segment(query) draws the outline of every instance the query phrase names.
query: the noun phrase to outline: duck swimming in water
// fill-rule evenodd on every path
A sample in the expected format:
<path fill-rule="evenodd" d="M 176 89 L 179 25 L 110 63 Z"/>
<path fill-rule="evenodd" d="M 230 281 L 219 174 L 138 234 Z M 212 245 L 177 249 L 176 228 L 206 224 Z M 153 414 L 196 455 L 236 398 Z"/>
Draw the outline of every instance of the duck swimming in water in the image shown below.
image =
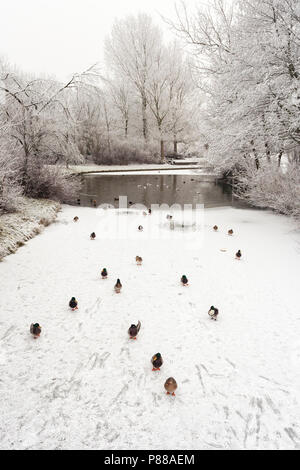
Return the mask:
<path fill-rule="evenodd" d="M 176 380 L 172 377 L 171 377 L 167 379 L 164 385 L 165 390 L 166 390 L 168 395 L 171 394 L 173 396 L 175 396 L 175 390 L 178 388 Z"/>
<path fill-rule="evenodd" d="M 239 251 L 236 253 L 236 259 L 239 260 L 243 257 L 242 256 L 241 250 L 237 250 Z"/>
<path fill-rule="evenodd" d="M 102 279 L 107 279 L 108 275 L 107 269 L 105 268 L 104 268 L 101 273 Z"/>
<path fill-rule="evenodd" d="M 213 320 L 217 321 L 217 317 L 219 313 L 219 310 L 213 306 L 212 306 L 209 311 L 208 313 L 212 320 Z"/>
<path fill-rule="evenodd" d="M 41 326 L 37 323 L 33 324 L 31 324 L 30 328 L 30 332 L 33 336 L 35 340 L 36 339 L 40 336 L 41 332 Z"/>
<path fill-rule="evenodd" d="M 160 370 L 161 365 L 162 367 L 163 361 L 162 357 L 160 353 L 158 353 L 152 357 L 151 362 L 153 366 L 153 367 L 152 371 L 160 371 Z"/>
<path fill-rule="evenodd" d="M 95 232 L 92 232 L 90 236 L 91 241 L 92 240 L 95 240 L 96 236 Z"/>
<path fill-rule="evenodd" d="M 114 287 L 116 293 L 120 293 L 122 288 L 122 285 L 120 279 L 117 279 L 117 281 Z"/>
<path fill-rule="evenodd" d="M 78 310 L 78 303 L 75 297 L 72 297 L 69 303 L 69 307 L 73 310 L 72 311 Z"/>
<path fill-rule="evenodd" d="M 137 325 L 132 324 L 129 329 L 128 332 L 130 339 L 135 340 L 140 330 L 141 326 L 141 324 L 139 320 Z"/>
<path fill-rule="evenodd" d="M 184 274 L 181 279 L 181 282 L 183 286 L 188 286 L 188 280 L 186 276 Z"/>

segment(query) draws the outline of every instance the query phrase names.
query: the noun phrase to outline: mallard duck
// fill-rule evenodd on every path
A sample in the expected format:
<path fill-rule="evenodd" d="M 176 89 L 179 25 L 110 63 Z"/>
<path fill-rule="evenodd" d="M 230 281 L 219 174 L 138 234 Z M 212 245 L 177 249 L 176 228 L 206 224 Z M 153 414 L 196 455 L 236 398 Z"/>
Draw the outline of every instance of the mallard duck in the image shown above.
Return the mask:
<path fill-rule="evenodd" d="M 168 395 L 171 394 L 173 395 L 171 396 L 175 396 L 175 390 L 178 388 L 176 380 L 172 377 L 171 377 L 167 379 L 164 385 L 165 390 L 166 390 Z"/>
<path fill-rule="evenodd" d="M 72 311 L 78 310 L 78 303 L 75 297 L 72 297 L 69 303 L 69 307 L 73 310 Z"/>
<path fill-rule="evenodd" d="M 150 207 L 148 210 L 149 215 L 153 214 L 152 213 L 152 209 Z"/>
<path fill-rule="evenodd" d="M 137 325 L 132 324 L 129 329 L 128 332 L 130 339 L 135 340 L 140 330 L 141 326 L 141 324 L 139 320 Z"/>
<path fill-rule="evenodd" d="M 137 265 L 141 266 L 143 261 L 142 257 L 138 256 L 136 256 L 136 261 Z"/>
<path fill-rule="evenodd" d="M 229 237 L 230 236 L 233 236 L 234 233 L 232 229 L 231 228 L 228 232 Z"/>
<path fill-rule="evenodd" d="M 151 362 L 153 366 L 152 372 L 153 371 L 159 371 L 161 366 L 162 366 L 163 362 L 163 361 L 162 357 L 160 353 L 158 353 L 152 357 Z"/>
<path fill-rule="evenodd" d="M 218 231 L 218 227 L 216 224 L 213 228 L 214 231 Z"/>
<path fill-rule="evenodd" d="M 95 207 L 96 209 L 97 205 L 97 201 L 95 200 L 92 201 L 93 207 Z"/>
<path fill-rule="evenodd" d="M 78 216 L 75 216 L 73 220 L 74 222 L 78 222 L 79 218 Z"/>
<path fill-rule="evenodd" d="M 217 319 L 218 313 L 219 315 L 219 310 L 213 306 L 212 306 L 209 311 L 208 313 L 211 318 L 211 319 L 216 321 Z"/>
<path fill-rule="evenodd" d="M 122 288 L 122 285 L 120 279 L 117 279 L 117 281 L 114 287 L 116 293 L 120 293 Z"/>
<path fill-rule="evenodd" d="M 30 333 L 32 334 L 35 339 L 39 337 L 41 333 L 41 326 L 37 323 L 33 324 L 31 324 L 30 329 Z"/>
<path fill-rule="evenodd" d="M 173 218 L 173 216 L 168 214 L 166 218 L 168 219 L 166 220 L 172 220 Z"/>
<path fill-rule="evenodd" d="M 96 236 L 95 232 L 93 232 L 92 234 L 91 232 L 90 238 L 91 240 L 95 240 Z"/>
<path fill-rule="evenodd" d="M 237 250 L 239 251 L 236 253 L 236 259 L 239 260 L 241 259 L 242 255 L 241 250 Z"/>
<path fill-rule="evenodd" d="M 181 279 L 181 282 L 183 286 L 188 286 L 188 280 L 186 276 L 184 274 Z"/>
<path fill-rule="evenodd" d="M 143 231 L 143 226 L 140 225 L 138 228 L 138 229 L 140 232 Z"/>
<path fill-rule="evenodd" d="M 104 268 L 101 273 L 102 279 L 107 279 L 108 275 L 107 269 L 105 268 Z"/>

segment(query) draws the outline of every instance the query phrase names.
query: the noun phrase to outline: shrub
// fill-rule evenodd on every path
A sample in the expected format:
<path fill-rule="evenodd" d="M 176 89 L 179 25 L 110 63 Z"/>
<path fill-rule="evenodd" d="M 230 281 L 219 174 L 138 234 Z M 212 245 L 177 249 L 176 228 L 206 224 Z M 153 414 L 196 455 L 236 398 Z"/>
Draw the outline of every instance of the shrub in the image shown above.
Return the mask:
<path fill-rule="evenodd" d="M 13 212 L 17 209 L 19 197 L 22 195 L 22 191 L 21 187 L 17 184 L 12 182 L 4 181 L 0 182 L 0 214 L 7 212 Z"/>
<path fill-rule="evenodd" d="M 39 198 L 50 199 L 65 203 L 72 203 L 77 199 L 81 184 L 80 178 L 76 176 L 64 174 L 60 167 L 47 165 L 41 166 L 33 166 L 28 173 L 29 174 L 26 186 L 26 195 L 35 198 Z"/>
<path fill-rule="evenodd" d="M 94 155 L 94 159 L 95 163 L 99 164 L 116 165 L 127 165 L 131 163 L 155 163 L 159 161 L 159 157 L 155 155 L 150 146 L 149 145 L 146 149 L 143 142 L 133 142 L 131 140 L 127 141 L 116 141 L 111 144 L 110 148 L 106 145 Z"/>
<path fill-rule="evenodd" d="M 300 169 L 299 165 L 289 165 L 286 171 L 282 171 L 278 166 L 266 162 L 258 170 L 250 165 L 237 175 L 237 183 L 235 191 L 238 196 L 246 200 L 252 205 L 263 208 L 269 208 L 279 213 L 292 216 L 300 220 Z"/>

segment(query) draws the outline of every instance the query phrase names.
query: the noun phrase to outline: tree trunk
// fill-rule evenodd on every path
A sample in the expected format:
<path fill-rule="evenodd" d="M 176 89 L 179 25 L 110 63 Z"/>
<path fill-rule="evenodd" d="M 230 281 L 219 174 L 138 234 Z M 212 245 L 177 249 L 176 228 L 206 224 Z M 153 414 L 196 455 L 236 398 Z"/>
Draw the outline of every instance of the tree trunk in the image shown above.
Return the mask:
<path fill-rule="evenodd" d="M 160 143 L 161 149 L 161 162 L 164 163 L 165 161 L 165 157 L 164 144 L 164 140 L 161 139 Z"/>
<path fill-rule="evenodd" d="M 177 155 L 178 153 L 178 143 L 175 135 L 174 138 L 174 154 Z"/>
<path fill-rule="evenodd" d="M 270 148 L 268 142 L 265 143 L 266 153 L 267 159 L 270 164 L 271 161 L 271 153 Z"/>
<path fill-rule="evenodd" d="M 143 96 L 142 99 L 142 112 L 143 130 L 143 136 L 146 142 L 148 139 L 148 134 L 147 117 L 147 101 L 146 97 Z"/>
<path fill-rule="evenodd" d="M 125 139 L 129 138 L 128 137 L 128 119 L 126 119 L 125 122 Z"/>
<path fill-rule="evenodd" d="M 252 150 L 255 157 L 255 163 L 257 170 L 260 168 L 260 164 L 257 152 L 256 153 L 256 148 L 255 149 L 254 146 Z M 254 140 L 253 140 L 249 143 L 253 146 L 255 145 Z"/>

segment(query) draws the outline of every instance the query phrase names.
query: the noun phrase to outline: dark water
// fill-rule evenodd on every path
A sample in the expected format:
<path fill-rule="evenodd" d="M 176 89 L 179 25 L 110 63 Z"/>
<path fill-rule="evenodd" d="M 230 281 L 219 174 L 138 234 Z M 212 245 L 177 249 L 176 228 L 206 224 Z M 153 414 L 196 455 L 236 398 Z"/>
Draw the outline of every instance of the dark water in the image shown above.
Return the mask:
<path fill-rule="evenodd" d="M 197 175 L 129 175 L 93 175 L 83 175 L 83 187 L 80 196 L 80 205 L 87 206 L 105 204 L 110 204 L 118 207 L 119 203 L 117 199 L 121 196 L 128 196 L 128 202 L 135 204 L 139 203 L 149 207 L 153 204 L 192 204 L 194 208 L 196 204 L 203 204 L 207 207 L 213 207 L 230 206 L 241 207 L 241 202 L 235 199 L 232 194 L 232 190 L 230 185 L 223 183 L 214 181 L 205 181 L 203 176 Z"/>

